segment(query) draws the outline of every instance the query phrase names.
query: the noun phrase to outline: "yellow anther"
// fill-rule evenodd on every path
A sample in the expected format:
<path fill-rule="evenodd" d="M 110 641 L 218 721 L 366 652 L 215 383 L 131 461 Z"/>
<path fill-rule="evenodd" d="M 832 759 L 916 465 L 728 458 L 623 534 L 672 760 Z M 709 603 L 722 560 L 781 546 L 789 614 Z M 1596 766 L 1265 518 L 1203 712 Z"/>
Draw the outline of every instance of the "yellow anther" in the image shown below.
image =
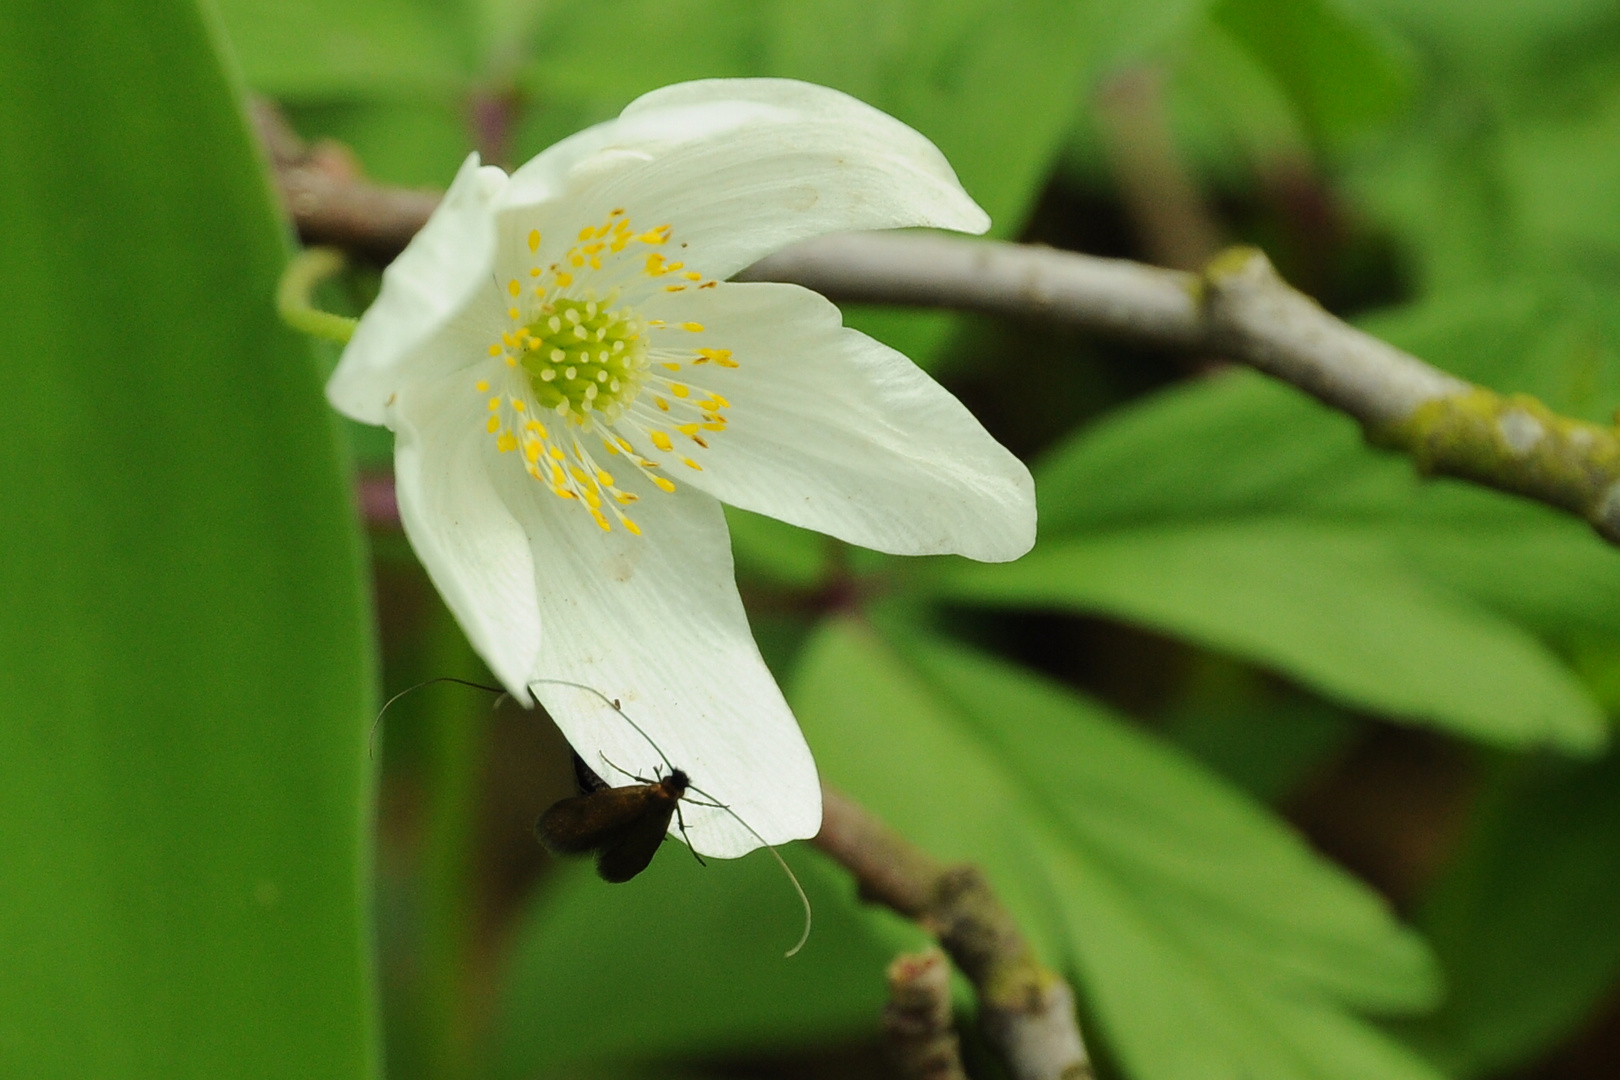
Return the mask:
<path fill-rule="evenodd" d="M 699 424 L 689 424 L 677 425 L 676 430 L 685 435 L 692 437 L 696 437 L 697 433 L 700 429 Z"/>
<path fill-rule="evenodd" d="M 727 350 L 721 350 L 722 355 L 718 355 L 713 358 L 715 363 L 721 367 L 730 368 L 735 368 L 740 367 L 738 363 L 731 359 L 731 353 Z"/>
<path fill-rule="evenodd" d="M 617 492 L 614 497 L 620 504 L 629 505 L 639 501 L 639 496 L 628 492 Z"/>
<path fill-rule="evenodd" d="M 521 291 L 521 286 L 518 280 L 513 279 L 509 282 L 508 291 L 513 297 L 517 297 Z"/>
<path fill-rule="evenodd" d="M 525 425 L 525 430 L 538 434 L 540 438 L 544 439 L 549 438 L 547 430 L 543 424 L 534 420 L 530 420 Z"/>
<path fill-rule="evenodd" d="M 619 438 L 616 440 L 620 449 L 627 453 L 634 453 L 633 445 L 623 438 Z"/>
<path fill-rule="evenodd" d="M 566 456 L 563 450 L 555 445 L 549 448 L 549 456 L 553 459 L 559 461 L 563 460 Z"/>
<path fill-rule="evenodd" d="M 520 413 L 525 411 L 527 406 L 524 400 L 514 398 L 511 403 L 513 409 Z"/>
<path fill-rule="evenodd" d="M 696 462 L 689 458 L 682 458 L 682 463 L 695 470 L 702 471 L 702 466 Z"/>
<path fill-rule="evenodd" d="M 527 239 L 529 250 L 533 253 L 537 252 L 541 241 L 541 233 L 537 230 L 531 230 Z"/>
<path fill-rule="evenodd" d="M 691 391 L 685 384 L 672 383 L 670 387 L 671 393 L 678 398 L 686 399 Z"/>
<path fill-rule="evenodd" d="M 668 492 L 672 492 L 676 489 L 676 485 L 671 481 L 666 478 L 656 476 L 651 478 L 654 484 L 661 490 Z"/>
<path fill-rule="evenodd" d="M 704 430 L 717 432 L 724 431 L 726 427 L 726 422 L 722 419 L 702 424 Z"/>
<path fill-rule="evenodd" d="M 724 397 L 718 393 L 711 392 L 711 397 L 713 401 L 717 403 L 719 408 L 725 408 L 730 407 L 731 403 Z"/>
<path fill-rule="evenodd" d="M 573 283 L 573 276 L 566 272 L 558 272 L 556 276 L 557 286 L 565 288 Z"/>
<path fill-rule="evenodd" d="M 488 401 L 488 406 L 491 411 L 499 410 L 501 399 L 498 397 L 491 397 Z"/>
<path fill-rule="evenodd" d="M 604 245 L 599 242 L 592 242 L 581 249 L 584 254 L 589 255 L 593 255 L 598 253 L 603 249 Z"/>
<path fill-rule="evenodd" d="M 495 343 L 497 344 L 491 344 L 488 348 L 488 354 L 492 357 L 500 355 L 503 350 L 501 344 Z"/>
<path fill-rule="evenodd" d="M 492 434 L 496 432 L 500 429 L 500 422 L 498 416 L 489 416 L 486 426 L 486 430 Z"/>
<path fill-rule="evenodd" d="M 525 445 L 525 455 L 528 461 L 532 463 L 537 462 L 543 451 L 543 445 L 538 439 L 531 439 Z M 535 475 L 538 475 L 538 471 L 534 470 Z"/>
<path fill-rule="evenodd" d="M 660 365 L 670 371 L 679 371 L 681 367 L 680 363 L 672 362 L 665 362 Z"/>
<path fill-rule="evenodd" d="M 611 531 L 611 526 L 604 514 L 598 508 L 592 507 L 591 510 L 592 516 L 603 531 Z"/>
<path fill-rule="evenodd" d="M 532 267 L 529 272 L 530 276 L 537 278 L 544 272 L 541 267 Z M 536 295 L 543 295 L 544 289 L 536 288 Z"/>
<path fill-rule="evenodd" d="M 552 482 L 555 488 L 560 489 L 557 493 L 562 494 L 567 490 L 565 489 L 566 476 L 559 465 L 552 464 L 551 469 Z"/>
<path fill-rule="evenodd" d="M 596 473 L 596 478 L 598 482 L 604 486 L 612 486 L 614 481 L 612 475 L 603 470 L 598 469 Z"/>
<path fill-rule="evenodd" d="M 667 272 L 664 267 L 665 258 L 661 253 L 655 252 L 649 254 L 646 259 L 645 268 L 645 272 L 650 275 L 656 276 Z"/>
<path fill-rule="evenodd" d="M 670 285 L 665 287 L 665 291 L 675 293 L 685 291 L 686 286 L 682 285 Z"/>
<path fill-rule="evenodd" d="M 669 412 L 670 406 L 668 401 L 661 397 L 655 396 L 655 405 L 662 411 Z"/>
<path fill-rule="evenodd" d="M 604 448 L 609 455 L 618 455 L 620 452 L 616 445 L 610 442 L 604 442 Z"/>
<path fill-rule="evenodd" d="M 704 329 L 704 325 L 696 322 L 687 322 L 680 325 L 682 329 L 691 332 L 702 332 Z"/>
<path fill-rule="evenodd" d="M 518 441 L 515 437 L 509 434 L 502 434 L 497 441 L 497 447 L 500 452 L 504 453 L 516 449 Z"/>
<path fill-rule="evenodd" d="M 594 233 L 594 228 L 587 226 L 581 230 L 577 238 L 581 242 L 591 239 Z"/>
<path fill-rule="evenodd" d="M 520 311 L 516 307 L 508 308 L 508 314 L 509 318 L 516 320 L 520 318 Z"/>
<path fill-rule="evenodd" d="M 626 530 L 633 535 L 641 536 L 641 530 L 632 520 L 627 517 L 621 517 L 621 521 Z"/>
<path fill-rule="evenodd" d="M 590 479 L 588 475 L 582 469 L 575 465 L 568 465 L 568 473 L 580 484 L 588 484 Z"/>
<path fill-rule="evenodd" d="M 700 289 L 708 289 L 717 287 L 719 281 L 715 280 L 710 280 L 699 286 Z"/>
<path fill-rule="evenodd" d="M 672 442 L 667 434 L 658 430 L 652 430 L 649 434 L 651 440 L 658 449 L 668 452 L 672 449 Z"/>
<path fill-rule="evenodd" d="M 479 380 L 475 385 L 476 390 L 481 393 L 487 392 L 489 388 L 489 383 L 485 380 Z"/>
<path fill-rule="evenodd" d="M 703 274 L 693 271 L 687 271 L 681 276 L 690 281 L 701 281 L 703 277 Z"/>
<path fill-rule="evenodd" d="M 576 252 L 569 256 L 568 260 L 571 266 L 577 268 L 582 268 L 585 264 L 585 257 Z"/>

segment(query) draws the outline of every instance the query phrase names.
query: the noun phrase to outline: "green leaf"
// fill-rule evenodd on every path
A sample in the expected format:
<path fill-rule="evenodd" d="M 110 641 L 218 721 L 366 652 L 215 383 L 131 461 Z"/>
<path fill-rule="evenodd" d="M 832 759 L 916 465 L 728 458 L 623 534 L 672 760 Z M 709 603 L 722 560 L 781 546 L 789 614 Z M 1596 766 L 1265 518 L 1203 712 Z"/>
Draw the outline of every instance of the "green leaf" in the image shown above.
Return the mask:
<path fill-rule="evenodd" d="M 927 941 L 920 928 L 859 904 L 848 876 L 818 852 L 798 847 L 782 849 L 811 898 L 815 918 L 811 937 L 798 956 L 783 958 L 802 927 L 802 912 L 794 892 L 767 851 L 701 868 L 681 844 L 670 841 L 641 876 L 621 886 L 599 881 L 586 861 L 559 869 L 558 877 L 542 891 L 523 920 L 502 997 L 498 1076 L 525 1077 L 573 1063 L 690 1057 L 875 1035 L 885 995 L 882 971 L 897 951 L 921 948 Z"/>
<path fill-rule="evenodd" d="M 1417 936 L 1399 927 L 1374 895 L 1308 849 L 1269 813 L 1180 754 L 1064 689 L 984 655 L 904 632 L 887 642 L 859 623 L 831 622 L 810 647 L 789 694 L 829 782 L 848 790 L 890 824 L 941 858 L 978 862 L 1044 956 L 1074 974 L 1108 1048 L 1138 1080 L 1255 1076 L 1292 1080 L 1430 1078 L 1433 1074 L 1346 1009 L 1408 1010 L 1429 1005 L 1438 991 L 1428 953 Z"/>
<path fill-rule="evenodd" d="M 1013 5 L 984 0 L 800 0 L 775 6 L 769 26 L 773 72 L 834 86 L 892 113 L 938 143 L 968 190 L 992 216 L 994 235 L 1016 235 L 1038 194 L 1080 104 L 1103 68 L 1157 44 L 1203 7 L 1202 0 L 1154 0 L 1123 5 L 1116 0 L 1033 0 Z"/>
<path fill-rule="evenodd" d="M 1407 100 L 1411 89 L 1409 63 L 1393 38 L 1332 0 L 1221 0 L 1210 13 L 1211 20 L 1244 46 L 1285 88 L 1319 139 L 1331 146 L 1340 144 L 1387 119 Z"/>
<path fill-rule="evenodd" d="M 1337 700 L 1372 708 L 1386 715 L 1449 727 L 1475 737 L 1510 744 L 1550 741 L 1571 750 L 1590 751 L 1602 744 L 1606 729 L 1602 712 L 1568 669 L 1530 634 L 1486 610 L 1431 585 L 1409 571 L 1372 532 L 1276 519 L 1251 522 L 1149 527 L 1047 544 L 1014 564 L 953 566 L 938 595 L 977 603 L 1100 613 L 1169 632 L 1283 672 Z"/>
<path fill-rule="evenodd" d="M 1179 388 L 1121 411 L 1061 447 L 1036 469 L 1043 543 L 1025 561 L 998 567 L 951 565 L 929 586 L 954 599 L 993 604 L 1095 611 L 1155 627 L 1269 666 L 1341 701 L 1502 741 L 1553 740 L 1571 748 L 1589 748 L 1602 739 L 1598 706 L 1534 634 L 1612 628 L 1620 611 L 1620 558 L 1580 523 L 1543 507 L 1451 481 L 1421 482 L 1403 459 L 1365 447 L 1353 422 L 1253 373 L 1235 373 Z"/>
<path fill-rule="evenodd" d="M 296 102 L 387 95 L 442 95 L 459 93 L 472 76 L 464 30 L 453 17 L 455 4 L 442 9 L 412 0 L 216 0 L 221 18 L 229 29 L 247 81 L 258 91 Z"/>
<path fill-rule="evenodd" d="M 0 816 L 15 826 L 0 832 L 0 1058 L 10 1074 L 33 1077 L 367 1077 L 376 1068 L 365 912 L 369 790 L 364 744 L 372 675 L 360 551 L 348 481 L 308 348 L 277 321 L 272 296 L 286 253 L 263 173 L 203 18 L 184 0 L 131 4 L 26 1 L 8 6 L 0 42 L 0 131 L 9 150 L 0 175 L 4 427 L 0 427 L 0 589 L 9 610 L 0 631 Z"/>
<path fill-rule="evenodd" d="M 1525 1062 L 1578 1026 L 1612 989 L 1620 963 L 1620 847 L 1620 756 L 1612 755 L 1598 765 L 1531 768 L 1499 780 L 1474 825 L 1462 856 L 1451 866 L 1418 917 L 1434 943 L 1453 990 L 1438 1013 L 1402 1027 L 1401 1034 L 1451 1075 L 1471 1076 Z"/>

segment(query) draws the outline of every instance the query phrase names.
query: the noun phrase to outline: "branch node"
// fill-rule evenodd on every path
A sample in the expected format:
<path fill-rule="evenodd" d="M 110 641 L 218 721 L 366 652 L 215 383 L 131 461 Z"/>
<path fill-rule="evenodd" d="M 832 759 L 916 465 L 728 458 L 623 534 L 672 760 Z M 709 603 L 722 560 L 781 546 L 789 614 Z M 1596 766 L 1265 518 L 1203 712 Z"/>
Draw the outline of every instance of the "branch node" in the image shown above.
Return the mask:
<path fill-rule="evenodd" d="M 960 1058 L 960 1042 L 953 1025 L 949 964 L 943 951 L 935 947 L 918 953 L 902 954 L 891 963 L 887 971 L 890 999 L 883 1013 L 883 1025 L 890 1055 L 898 1071 L 909 1080 L 968 1080 Z"/>

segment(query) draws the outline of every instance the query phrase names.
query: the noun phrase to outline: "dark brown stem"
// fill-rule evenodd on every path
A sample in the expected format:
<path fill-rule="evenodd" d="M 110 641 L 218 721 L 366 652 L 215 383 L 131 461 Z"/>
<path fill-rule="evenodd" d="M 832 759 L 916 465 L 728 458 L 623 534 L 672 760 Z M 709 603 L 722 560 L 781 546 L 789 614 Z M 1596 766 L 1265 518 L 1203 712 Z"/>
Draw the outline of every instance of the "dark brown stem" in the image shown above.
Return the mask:
<path fill-rule="evenodd" d="M 933 934 L 978 992 L 981 1027 L 1016 1080 L 1090 1080 L 1093 1074 L 1077 1022 L 1073 992 L 1062 978 L 1041 964 L 1023 935 L 976 866 L 943 864 L 885 825 L 847 795 L 823 785 L 823 828 L 813 843 L 854 875 L 864 899 L 882 904 L 920 923 Z"/>
<path fill-rule="evenodd" d="M 895 959 L 887 970 L 890 998 L 884 1012 L 883 1025 L 890 1056 L 899 1073 L 908 1080 L 968 1080 L 961 1061 L 959 1040 L 953 1025 L 950 991 L 949 963 L 944 953 L 936 948 L 913 954 L 903 954 Z"/>

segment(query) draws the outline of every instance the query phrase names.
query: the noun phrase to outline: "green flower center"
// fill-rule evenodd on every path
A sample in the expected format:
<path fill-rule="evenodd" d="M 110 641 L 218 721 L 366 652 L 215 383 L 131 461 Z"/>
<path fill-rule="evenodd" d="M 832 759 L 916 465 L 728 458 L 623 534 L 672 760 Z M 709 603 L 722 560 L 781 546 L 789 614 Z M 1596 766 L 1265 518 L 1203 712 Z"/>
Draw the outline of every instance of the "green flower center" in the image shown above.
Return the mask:
<path fill-rule="evenodd" d="M 572 415 L 582 418 L 594 409 L 611 422 L 617 419 L 640 392 L 648 365 L 647 326 L 629 308 L 612 308 L 593 299 L 580 300 L 557 297 L 545 305 L 538 316 L 515 335 L 526 348 L 518 357 L 540 406 L 566 417 Z"/>

